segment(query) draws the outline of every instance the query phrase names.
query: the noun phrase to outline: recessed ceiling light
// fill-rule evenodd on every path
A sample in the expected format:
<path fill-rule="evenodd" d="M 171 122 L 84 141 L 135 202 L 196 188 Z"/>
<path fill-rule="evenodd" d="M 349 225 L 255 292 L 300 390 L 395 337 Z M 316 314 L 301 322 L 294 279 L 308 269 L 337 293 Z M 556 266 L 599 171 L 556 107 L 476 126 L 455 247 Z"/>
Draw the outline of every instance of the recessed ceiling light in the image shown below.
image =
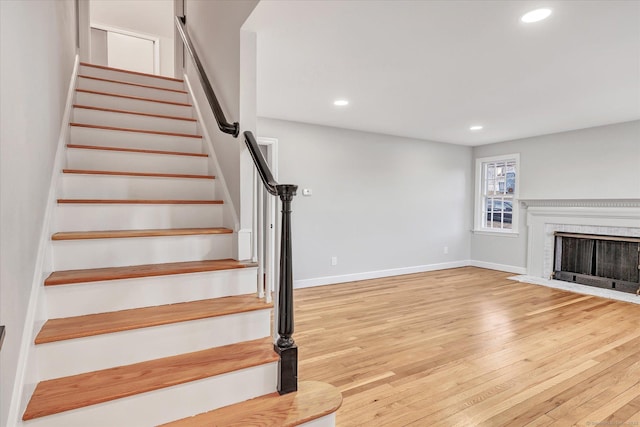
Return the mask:
<path fill-rule="evenodd" d="M 521 17 L 521 21 L 527 23 L 532 23 L 540 21 L 545 19 L 551 15 L 552 11 L 550 9 L 542 8 L 541 9 L 537 9 L 529 12 L 525 14 Z"/>
<path fill-rule="evenodd" d="M 349 101 L 344 99 L 337 99 L 339 100 L 335 100 L 333 104 L 336 106 L 347 106 L 349 103 Z"/>
<path fill-rule="evenodd" d="M 483 126 L 479 125 L 475 125 L 468 128 L 472 131 L 478 131 L 483 129 Z"/>

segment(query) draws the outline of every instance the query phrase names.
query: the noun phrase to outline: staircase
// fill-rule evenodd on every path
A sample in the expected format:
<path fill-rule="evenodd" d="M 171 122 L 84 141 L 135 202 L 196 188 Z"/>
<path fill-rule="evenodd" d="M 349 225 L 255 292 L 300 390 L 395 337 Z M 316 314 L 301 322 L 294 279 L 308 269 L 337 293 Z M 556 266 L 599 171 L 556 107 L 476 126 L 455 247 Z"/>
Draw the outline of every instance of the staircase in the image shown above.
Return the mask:
<path fill-rule="evenodd" d="M 23 413 L 24 426 L 149 426 L 169 423 L 173 426 L 256 425 L 263 426 L 334 425 L 334 413 L 342 403 L 340 393 L 330 385 L 316 382 L 300 382 L 298 392 L 280 396 L 276 392 L 278 355 L 274 350 L 270 324 L 272 304 L 256 297 L 257 264 L 232 259 L 234 231 L 224 225 L 229 222 L 215 177 L 209 173 L 210 165 L 183 81 L 81 63 L 66 155 L 66 168 L 62 170 L 51 243 L 55 271 L 44 281 L 47 319 L 34 340 L 40 380 Z"/>

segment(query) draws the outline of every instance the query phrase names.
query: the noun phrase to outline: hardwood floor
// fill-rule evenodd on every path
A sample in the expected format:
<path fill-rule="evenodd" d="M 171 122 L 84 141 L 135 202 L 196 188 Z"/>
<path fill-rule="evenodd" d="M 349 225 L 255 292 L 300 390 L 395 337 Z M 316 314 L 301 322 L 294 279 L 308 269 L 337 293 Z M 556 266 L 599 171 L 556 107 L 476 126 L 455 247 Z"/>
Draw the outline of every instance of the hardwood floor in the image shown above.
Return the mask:
<path fill-rule="evenodd" d="M 296 290 L 296 339 L 300 353 L 299 379 L 326 381 L 340 388 L 345 401 L 337 414 L 337 426 L 598 426 L 640 426 L 640 306 L 511 281 L 509 273 L 466 267 L 455 269 Z"/>

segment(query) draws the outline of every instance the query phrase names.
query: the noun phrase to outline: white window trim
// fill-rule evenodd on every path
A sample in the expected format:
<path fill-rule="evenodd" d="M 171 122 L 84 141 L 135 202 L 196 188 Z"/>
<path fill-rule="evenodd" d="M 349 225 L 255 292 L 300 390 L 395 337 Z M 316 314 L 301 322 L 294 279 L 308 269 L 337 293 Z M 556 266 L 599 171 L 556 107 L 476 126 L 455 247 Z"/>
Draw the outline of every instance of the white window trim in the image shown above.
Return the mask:
<path fill-rule="evenodd" d="M 474 216 L 474 234 L 482 234 L 496 236 L 517 237 L 519 233 L 519 204 L 518 200 L 519 196 L 519 186 L 521 174 L 520 167 L 520 153 L 485 157 L 476 159 L 475 185 Z M 497 162 L 505 160 L 511 160 L 515 159 L 516 169 L 515 193 L 512 208 L 512 229 L 493 229 L 481 227 L 483 223 L 482 194 L 482 164 L 489 162 Z"/>

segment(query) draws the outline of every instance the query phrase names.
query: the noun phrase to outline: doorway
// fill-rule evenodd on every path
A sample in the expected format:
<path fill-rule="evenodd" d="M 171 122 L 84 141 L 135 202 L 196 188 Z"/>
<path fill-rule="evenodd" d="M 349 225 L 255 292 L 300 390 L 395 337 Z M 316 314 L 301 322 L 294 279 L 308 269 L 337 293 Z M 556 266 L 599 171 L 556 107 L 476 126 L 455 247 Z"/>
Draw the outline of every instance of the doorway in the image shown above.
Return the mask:
<path fill-rule="evenodd" d="M 129 70 L 149 74 L 159 74 L 159 39 L 149 36 L 120 29 L 92 24 L 91 29 L 91 60 L 93 64 Z"/>
<path fill-rule="evenodd" d="M 254 255 L 258 261 L 259 290 L 263 290 L 267 301 L 271 301 L 271 296 L 275 289 L 275 281 L 279 274 L 277 262 L 279 250 L 279 243 L 276 237 L 279 229 L 277 208 L 278 204 L 278 199 L 267 192 L 257 173 L 254 173 L 256 193 L 255 205 L 256 229 L 254 244 L 256 249 Z M 258 145 L 275 179 L 278 180 L 278 140 L 275 138 L 257 137 Z"/>
<path fill-rule="evenodd" d="M 80 61 L 105 66 L 127 69 L 133 71 L 170 77 L 182 76 L 182 67 L 176 68 L 176 61 L 174 57 L 174 44 L 179 45 L 175 37 L 175 15 L 183 9 L 178 10 L 178 6 L 182 6 L 182 0 L 151 1 L 147 0 L 75 0 L 77 11 L 77 27 Z"/>

